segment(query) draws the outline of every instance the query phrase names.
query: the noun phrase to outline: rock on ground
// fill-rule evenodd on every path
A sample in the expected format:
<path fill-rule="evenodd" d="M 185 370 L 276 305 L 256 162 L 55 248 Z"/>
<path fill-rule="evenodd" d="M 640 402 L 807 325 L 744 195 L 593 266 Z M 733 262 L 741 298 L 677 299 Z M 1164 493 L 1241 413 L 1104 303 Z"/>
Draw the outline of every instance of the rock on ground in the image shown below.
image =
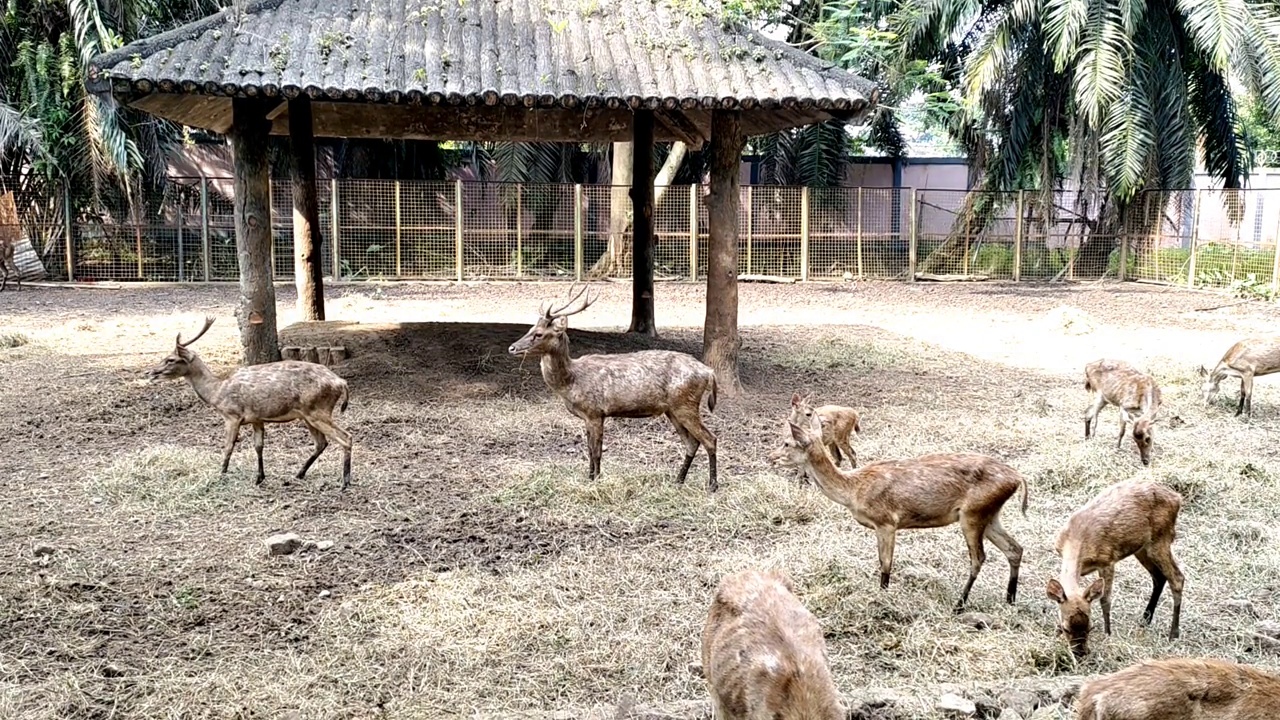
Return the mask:
<path fill-rule="evenodd" d="M 285 555 L 290 554 L 296 551 L 302 546 L 303 542 L 301 538 L 295 533 L 282 533 L 267 538 L 266 543 L 268 547 L 270 555 Z"/>

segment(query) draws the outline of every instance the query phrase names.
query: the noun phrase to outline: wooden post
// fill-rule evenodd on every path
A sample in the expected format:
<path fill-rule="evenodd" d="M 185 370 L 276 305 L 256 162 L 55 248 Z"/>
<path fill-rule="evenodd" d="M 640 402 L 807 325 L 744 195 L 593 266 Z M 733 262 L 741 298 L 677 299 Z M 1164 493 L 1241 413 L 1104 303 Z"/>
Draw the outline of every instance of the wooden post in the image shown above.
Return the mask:
<path fill-rule="evenodd" d="M 185 261 L 184 248 L 183 226 L 184 220 L 181 197 L 179 199 L 176 205 L 176 238 L 177 242 L 176 247 L 177 253 L 177 280 L 182 283 L 185 279 L 185 270 L 184 265 Z"/>
<path fill-rule="evenodd" d="M 1271 282 L 1271 288 L 1274 296 L 1280 292 L 1280 215 L 1277 216 L 1277 227 L 1273 247 L 1273 274 Z"/>
<path fill-rule="evenodd" d="M 395 273 L 398 278 L 402 277 L 403 273 L 402 268 L 402 205 L 401 180 L 394 180 L 394 198 L 393 202 L 394 226 L 394 241 Z"/>
<path fill-rule="evenodd" d="M 457 282 L 462 282 L 463 278 L 463 187 L 461 179 L 455 181 L 455 260 L 456 270 L 455 274 Z"/>
<path fill-rule="evenodd" d="M 1021 281 L 1021 272 L 1023 249 L 1023 238 L 1025 206 L 1025 190 L 1019 190 L 1017 195 L 1013 257 L 1012 280 Z"/>
<path fill-rule="evenodd" d="M 208 282 L 212 280 L 209 211 L 208 186 L 207 178 L 202 172 L 200 181 L 201 229 L 201 250 L 204 281 Z"/>
<path fill-rule="evenodd" d="M 909 218 L 908 261 L 909 282 L 916 283 L 917 257 L 918 250 L 917 239 L 917 190 L 912 188 L 910 194 Z"/>
<path fill-rule="evenodd" d="M 801 193 L 800 216 L 800 233 L 801 255 L 800 278 L 802 282 L 809 280 L 810 251 L 810 190 L 809 186 L 804 186 Z"/>
<path fill-rule="evenodd" d="M 1192 223 L 1188 264 L 1187 288 L 1194 288 L 1195 284 L 1199 230 L 1199 219 L 1201 203 L 1201 191 L 1197 190 L 1193 200 Z M 1158 204 L 1157 213 L 1157 223 L 1161 217 L 1163 206 Z M 1158 246 L 1152 250 L 1158 259 Z M 1157 259 L 1157 269 L 1159 268 Z"/>
<path fill-rule="evenodd" d="M 713 110 L 712 114 L 710 149 L 710 194 L 708 198 L 710 235 L 706 310 L 703 359 L 717 374 L 717 390 L 725 396 L 735 396 L 741 389 L 738 371 L 738 355 L 741 343 L 738 332 L 738 214 L 740 202 L 740 157 L 744 142 L 740 124 L 740 110 Z"/>
<path fill-rule="evenodd" d="M 574 207 L 573 215 L 574 237 L 574 276 L 576 281 L 581 281 L 583 276 L 584 233 L 583 216 L 583 189 L 581 184 L 575 184 L 573 197 Z"/>
<path fill-rule="evenodd" d="M 863 186 L 857 188 L 856 199 L 856 258 L 857 274 L 860 279 L 864 277 L 863 250 Z"/>
<path fill-rule="evenodd" d="M 272 245 L 270 214 L 270 168 L 267 155 L 268 139 L 271 124 L 266 118 L 267 103 L 258 98 L 232 98 L 233 122 L 229 133 L 234 161 L 234 209 L 240 293 L 237 315 L 246 365 L 272 362 L 280 359 L 271 255 Z"/>
<path fill-rule="evenodd" d="M 517 183 L 516 189 L 516 277 L 522 277 L 523 261 L 523 227 L 522 218 L 523 214 L 522 199 L 522 193 L 523 183 Z"/>
<path fill-rule="evenodd" d="M 341 257 L 340 250 L 341 246 L 340 239 L 340 208 L 338 186 L 338 180 L 335 176 L 330 179 L 331 201 L 331 249 L 332 275 L 335 280 L 341 280 L 342 276 Z"/>
<path fill-rule="evenodd" d="M 291 185 L 293 209 L 294 279 L 297 292 L 296 307 L 300 319 L 308 321 L 321 321 L 325 319 L 323 284 L 322 251 L 314 146 L 311 97 L 302 95 L 288 101 L 288 118 L 292 171 Z"/>
<path fill-rule="evenodd" d="M 135 245 L 137 272 L 138 280 L 146 280 L 145 271 L 143 237 L 141 227 L 142 218 L 138 217 L 135 212 L 133 215 L 134 225 Z"/>
<path fill-rule="evenodd" d="M 72 207 L 69 185 L 64 185 L 63 191 L 64 211 L 64 238 L 66 254 L 66 266 L 68 282 L 74 282 L 74 271 L 75 259 L 74 255 Z"/>
<path fill-rule="evenodd" d="M 698 273 L 698 195 L 699 185 L 695 183 L 690 186 L 689 205 L 689 248 L 690 280 L 696 282 Z"/>
<path fill-rule="evenodd" d="M 971 248 L 971 224 L 966 217 L 964 233 L 964 253 L 962 257 L 961 270 L 961 275 L 969 275 L 969 270 L 970 260 L 969 256 Z"/>
<path fill-rule="evenodd" d="M 630 194 L 633 211 L 633 247 L 632 258 L 633 296 L 631 324 L 628 331 L 656 337 L 654 298 L 654 229 L 653 176 L 654 114 L 652 110 L 636 110 L 633 121 L 633 170 Z"/>
<path fill-rule="evenodd" d="M 1119 264 L 1117 276 L 1119 281 L 1125 281 L 1127 278 L 1127 265 L 1129 250 L 1129 237 L 1122 224 L 1120 233 Z"/>
<path fill-rule="evenodd" d="M 753 219 L 754 197 L 754 186 L 748 185 L 746 189 L 747 198 L 746 203 L 745 214 L 746 274 L 753 274 Z"/>

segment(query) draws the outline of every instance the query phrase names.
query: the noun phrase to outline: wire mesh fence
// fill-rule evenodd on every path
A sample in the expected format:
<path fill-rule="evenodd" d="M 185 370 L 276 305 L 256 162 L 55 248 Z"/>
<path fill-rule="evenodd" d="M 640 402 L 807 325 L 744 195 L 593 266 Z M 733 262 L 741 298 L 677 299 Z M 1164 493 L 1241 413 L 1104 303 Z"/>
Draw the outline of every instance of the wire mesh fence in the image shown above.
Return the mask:
<path fill-rule="evenodd" d="M 1277 289 L 1280 190 L 1182 190 L 1141 192 L 1120 211 L 1099 194 L 1068 191 L 987 193 L 952 190 L 860 187 L 814 188 L 756 185 L 741 187 L 739 218 L 739 273 L 809 280 L 874 279 L 989 279 L 1041 281 L 1107 278 L 1161 282 L 1196 287 Z M 572 279 L 631 276 L 633 212 L 628 188 L 596 185 L 343 180 L 322 180 L 317 184 L 323 269 L 327 276 L 345 279 Z M 238 277 L 232 179 L 174 177 L 159 191 L 108 212 L 68 216 L 69 198 L 19 198 L 21 233 L 31 240 L 51 278 L 84 281 L 232 281 Z M 707 189 L 703 184 L 660 187 L 653 198 L 655 278 L 695 280 L 705 277 L 709 236 Z M 293 189 L 285 180 L 270 187 L 274 277 L 292 279 L 295 267 Z"/>

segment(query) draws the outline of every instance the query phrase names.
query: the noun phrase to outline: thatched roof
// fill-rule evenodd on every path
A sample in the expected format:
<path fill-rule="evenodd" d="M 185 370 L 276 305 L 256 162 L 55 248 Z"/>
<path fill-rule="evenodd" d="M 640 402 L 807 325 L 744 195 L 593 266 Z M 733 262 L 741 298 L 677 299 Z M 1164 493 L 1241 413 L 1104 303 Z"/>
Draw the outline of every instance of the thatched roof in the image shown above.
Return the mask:
<path fill-rule="evenodd" d="M 90 74 L 90 90 L 113 93 L 136 106 L 189 125 L 224 131 L 230 122 L 230 97 L 292 98 L 304 94 L 315 100 L 316 134 L 345 134 L 362 125 L 364 136 L 464 138 L 496 134 L 535 135 L 543 139 L 609 139 L 626 134 L 631 109 L 659 109 L 659 140 L 706 133 L 711 109 L 742 109 L 744 132 L 756 134 L 833 118 L 856 119 L 868 110 L 874 91 L 869 82 L 803 52 L 723 21 L 718 5 L 693 0 L 258 0 L 94 58 Z M 473 106 L 474 124 L 419 122 L 426 107 Z M 531 116 L 544 122 L 518 118 L 528 110 L 544 110 Z"/>

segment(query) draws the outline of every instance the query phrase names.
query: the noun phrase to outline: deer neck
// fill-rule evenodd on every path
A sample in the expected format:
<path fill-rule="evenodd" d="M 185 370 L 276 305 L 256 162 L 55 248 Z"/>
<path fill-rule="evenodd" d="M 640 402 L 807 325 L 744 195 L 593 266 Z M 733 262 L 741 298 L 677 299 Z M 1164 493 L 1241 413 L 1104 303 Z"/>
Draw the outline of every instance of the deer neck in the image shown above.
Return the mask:
<path fill-rule="evenodd" d="M 807 448 L 805 471 L 816 483 L 821 491 L 831 500 L 846 506 L 851 500 L 853 487 L 859 477 L 857 471 L 847 474 L 838 468 L 820 441 L 816 440 Z"/>
<path fill-rule="evenodd" d="M 1067 542 L 1062 549 L 1062 562 L 1058 580 L 1062 587 L 1066 597 L 1072 597 L 1080 594 L 1083 583 L 1080 573 L 1080 549 L 1078 544 L 1074 542 Z"/>
<path fill-rule="evenodd" d="M 556 350 L 543 355 L 540 362 L 542 374 L 547 385 L 558 394 L 566 391 L 572 382 L 572 361 L 569 355 L 567 336 L 558 346 Z"/>
<path fill-rule="evenodd" d="M 188 362 L 189 368 L 186 378 L 199 398 L 208 405 L 214 405 L 213 400 L 224 380 L 215 375 L 198 356 Z"/>

